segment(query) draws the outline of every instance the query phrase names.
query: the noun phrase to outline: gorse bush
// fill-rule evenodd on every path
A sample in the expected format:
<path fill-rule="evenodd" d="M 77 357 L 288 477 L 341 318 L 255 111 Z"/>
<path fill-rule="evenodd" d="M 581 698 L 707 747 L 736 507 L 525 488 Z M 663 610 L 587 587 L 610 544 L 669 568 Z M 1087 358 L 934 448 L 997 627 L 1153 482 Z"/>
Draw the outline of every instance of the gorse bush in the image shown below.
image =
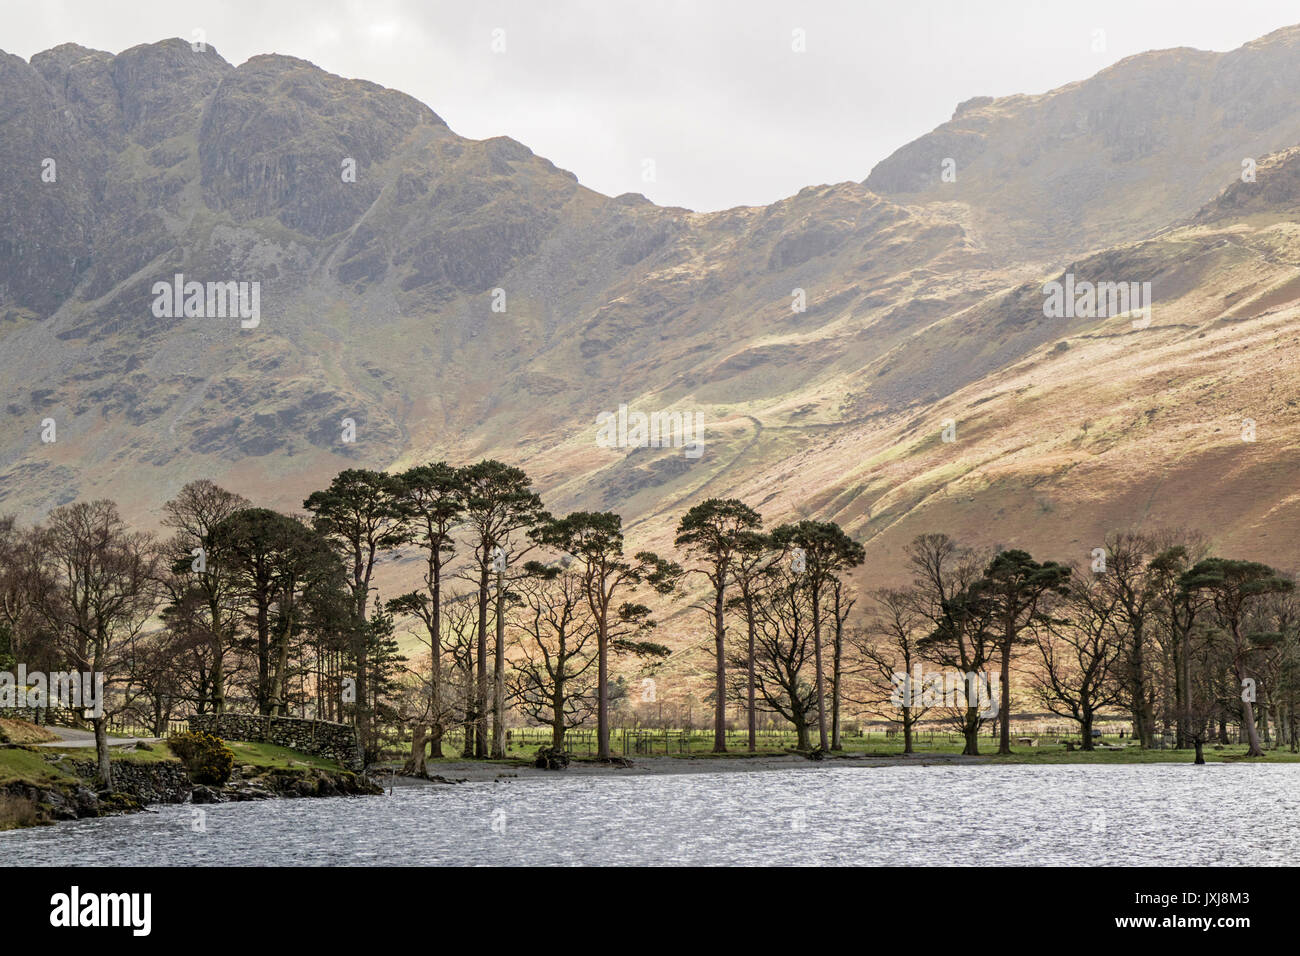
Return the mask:
<path fill-rule="evenodd" d="M 168 745 L 174 754 L 182 761 L 194 782 L 203 784 L 222 785 L 229 779 L 234 765 L 234 755 L 221 739 L 211 734 L 197 733 L 180 733 L 169 738 Z"/>

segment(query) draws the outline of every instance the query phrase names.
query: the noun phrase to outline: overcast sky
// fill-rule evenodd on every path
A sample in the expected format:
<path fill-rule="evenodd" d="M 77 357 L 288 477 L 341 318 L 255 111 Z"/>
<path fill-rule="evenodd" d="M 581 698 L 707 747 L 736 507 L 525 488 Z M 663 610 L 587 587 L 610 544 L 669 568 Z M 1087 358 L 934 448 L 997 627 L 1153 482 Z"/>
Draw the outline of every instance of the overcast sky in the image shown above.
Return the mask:
<path fill-rule="evenodd" d="M 642 192 L 658 203 L 707 210 L 771 202 L 811 184 L 864 179 L 876 161 L 945 120 L 959 101 L 973 96 L 1041 92 L 1090 75 L 1121 58 L 1151 49 L 1184 46 L 1224 51 L 1300 19 L 1300 0 L 871 0 L 797 3 L 778 0 L 696 0 L 692 2 L 605 0 L 227 0 L 0 0 L 0 49 L 25 57 L 67 41 L 113 52 L 173 35 L 192 40 L 196 29 L 235 65 L 258 53 L 275 52 L 303 57 L 332 72 L 397 88 L 423 100 L 463 136 L 512 136 L 603 193 Z M 503 31 L 504 52 L 492 50 L 496 30 Z M 795 30 L 803 30 L 805 51 L 795 52 Z M 654 181 L 646 181 L 646 160 L 653 160 Z"/>

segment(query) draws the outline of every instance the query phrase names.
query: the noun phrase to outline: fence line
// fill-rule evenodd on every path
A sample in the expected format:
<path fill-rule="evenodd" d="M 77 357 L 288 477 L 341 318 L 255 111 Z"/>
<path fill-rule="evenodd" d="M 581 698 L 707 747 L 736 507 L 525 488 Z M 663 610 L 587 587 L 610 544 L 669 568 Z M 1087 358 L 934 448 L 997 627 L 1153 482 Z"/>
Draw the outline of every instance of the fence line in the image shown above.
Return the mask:
<path fill-rule="evenodd" d="M 675 728 L 611 727 L 611 753 L 626 755 L 681 754 L 712 750 L 714 739 L 713 728 Z M 1012 721 L 1012 737 L 1025 736 L 1058 741 L 1079 738 L 1079 728 L 1075 724 L 1034 721 Z M 871 725 L 849 728 L 841 733 L 845 741 L 869 744 L 874 741 L 902 744 L 902 727 Z M 544 726 L 507 728 L 507 746 L 513 750 L 534 749 L 551 744 L 552 730 Z M 106 725 L 109 736 L 154 738 L 154 728 L 136 715 L 128 714 L 111 717 Z M 919 744 L 960 743 L 964 736 L 951 725 L 922 724 L 912 729 L 913 741 Z M 596 729 L 580 728 L 565 732 L 564 751 L 579 755 L 594 756 L 598 750 Z M 767 728 L 756 731 L 757 746 L 766 749 L 794 749 L 798 736 L 792 728 L 778 729 Z M 1124 720 L 1102 719 L 1095 726 L 1109 738 L 1131 738 L 1131 724 Z M 402 726 L 382 735 L 385 748 L 409 748 L 410 732 Z M 463 751 L 463 728 L 449 728 L 443 736 L 444 753 L 455 754 Z M 727 749 L 745 749 L 748 745 L 748 730 L 728 727 L 725 736 Z M 1176 734 L 1155 732 L 1152 745 L 1157 749 L 1173 749 Z M 170 718 L 162 736 L 188 731 L 186 718 Z M 1231 723 L 1227 728 L 1227 742 L 1234 745 L 1243 742 L 1241 727 Z M 997 738 L 997 721 L 988 721 L 981 730 L 981 738 Z M 1217 727 L 1207 736 L 1206 743 L 1212 745 L 1221 742 Z M 816 728 L 809 728 L 809 739 L 816 744 Z"/>

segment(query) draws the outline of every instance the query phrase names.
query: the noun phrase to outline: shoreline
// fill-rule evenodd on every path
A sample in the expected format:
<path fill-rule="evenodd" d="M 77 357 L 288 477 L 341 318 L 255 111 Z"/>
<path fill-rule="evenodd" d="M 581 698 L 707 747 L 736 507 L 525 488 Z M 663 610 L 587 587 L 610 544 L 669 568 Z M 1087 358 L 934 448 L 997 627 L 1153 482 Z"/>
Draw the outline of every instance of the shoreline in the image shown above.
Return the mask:
<path fill-rule="evenodd" d="M 53 825 L 74 820 L 146 812 L 149 807 L 170 804 L 205 805 L 273 799 L 296 799 L 341 796 L 375 796 L 384 792 L 374 777 L 277 746 L 262 754 L 252 753 L 253 744 L 232 742 L 245 759 L 235 764 L 224 784 L 198 783 L 180 759 L 147 745 L 112 747 L 113 787 L 101 788 L 95 781 L 97 766 L 92 750 L 74 743 L 60 750 L 58 744 L 3 745 L 0 755 L 0 832 Z"/>
<path fill-rule="evenodd" d="M 1191 750 L 1134 751 L 1048 752 L 1018 751 L 1007 757 L 994 754 L 966 755 L 942 752 L 920 752 L 909 755 L 852 753 L 813 760 L 798 754 L 757 754 L 737 753 L 718 755 L 676 756 L 657 755 L 628 757 L 628 766 L 599 762 L 592 758 L 575 758 L 564 770 L 541 770 L 525 759 L 487 760 L 448 758 L 428 762 L 425 778 L 404 774 L 396 767 L 371 767 L 369 776 L 387 790 L 392 786 L 432 784 L 439 785 L 503 781 L 517 779 L 551 779 L 567 776 L 595 777 L 687 775 L 705 773 L 758 773 L 777 770 L 815 770 L 833 768 L 871 769 L 884 767 L 929 766 L 991 767 L 1010 766 L 1059 765 L 1090 767 L 1129 766 L 1195 766 Z M 1262 765 L 1297 763 L 1296 755 L 1270 750 L 1264 758 L 1248 758 L 1235 754 L 1207 754 L 1207 764 L 1243 763 Z"/>
<path fill-rule="evenodd" d="M 554 779 L 569 776 L 591 777 L 688 775 L 706 773 L 758 773 L 777 770 L 817 770 L 848 767 L 863 768 L 919 765 L 968 766 L 986 764 L 988 757 L 955 754 L 928 753 L 909 755 L 852 755 L 828 757 L 818 762 L 796 754 L 744 754 L 682 757 L 672 756 L 643 756 L 627 758 L 629 765 L 605 764 L 589 758 L 575 759 L 565 770 L 544 770 L 522 761 L 482 761 L 458 759 L 431 761 L 427 767 L 427 779 L 373 768 L 370 775 L 384 787 L 429 784 L 439 785 L 499 781 L 515 779 Z"/>

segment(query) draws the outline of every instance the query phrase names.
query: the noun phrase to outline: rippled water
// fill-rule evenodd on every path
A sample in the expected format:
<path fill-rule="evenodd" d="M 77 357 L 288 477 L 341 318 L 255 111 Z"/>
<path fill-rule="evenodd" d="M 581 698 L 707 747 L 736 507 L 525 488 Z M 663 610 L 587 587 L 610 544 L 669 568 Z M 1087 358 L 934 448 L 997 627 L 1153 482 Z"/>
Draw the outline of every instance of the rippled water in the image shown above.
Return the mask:
<path fill-rule="evenodd" d="M 823 768 L 748 773 L 610 777 L 561 776 L 448 786 L 400 785 L 390 797 L 279 800 L 203 807 L 203 832 L 195 832 L 197 807 L 165 806 L 155 812 L 0 834 L 0 864 L 159 865 L 700 864 L 937 864 L 1250 865 L 1294 863 L 1300 854 L 1300 766 L 1191 765 L 1103 767 L 1058 766 Z"/>

